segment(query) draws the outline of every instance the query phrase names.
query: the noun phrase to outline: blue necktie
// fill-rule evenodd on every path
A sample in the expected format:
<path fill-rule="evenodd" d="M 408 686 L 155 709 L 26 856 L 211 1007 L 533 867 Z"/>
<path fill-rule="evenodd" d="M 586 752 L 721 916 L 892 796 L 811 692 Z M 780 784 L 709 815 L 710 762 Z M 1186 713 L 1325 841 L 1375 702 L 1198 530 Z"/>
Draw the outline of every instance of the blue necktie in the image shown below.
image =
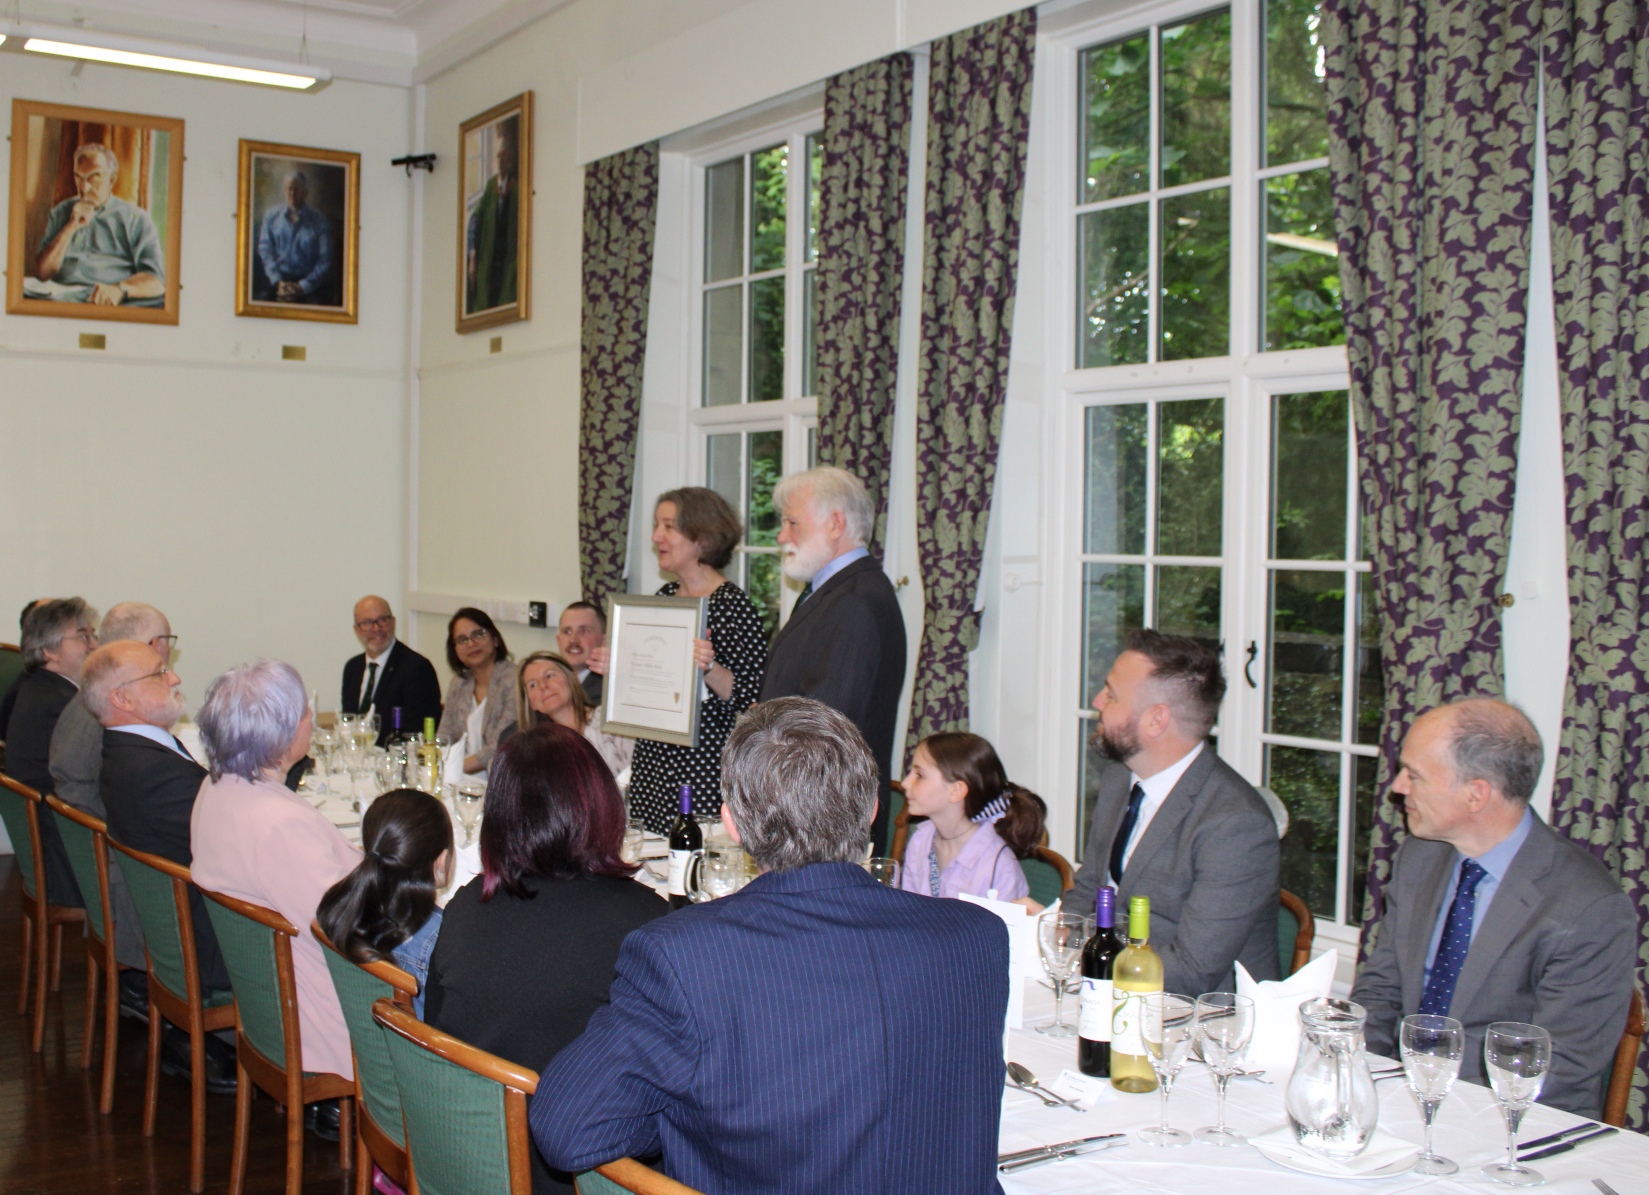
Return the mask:
<path fill-rule="evenodd" d="M 1464 859 L 1456 892 L 1446 919 L 1443 932 L 1418 1011 L 1423 1014 L 1448 1016 L 1456 984 L 1471 943 L 1475 909 L 1476 889 L 1488 872 L 1472 859 Z"/>
<path fill-rule="evenodd" d="M 1109 862 L 1109 871 L 1114 883 L 1120 885 L 1124 857 L 1129 840 L 1137 823 L 1140 810 L 1145 794 L 1141 785 L 1136 782 L 1131 789 L 1127 809 L 1112 846 Z"/>

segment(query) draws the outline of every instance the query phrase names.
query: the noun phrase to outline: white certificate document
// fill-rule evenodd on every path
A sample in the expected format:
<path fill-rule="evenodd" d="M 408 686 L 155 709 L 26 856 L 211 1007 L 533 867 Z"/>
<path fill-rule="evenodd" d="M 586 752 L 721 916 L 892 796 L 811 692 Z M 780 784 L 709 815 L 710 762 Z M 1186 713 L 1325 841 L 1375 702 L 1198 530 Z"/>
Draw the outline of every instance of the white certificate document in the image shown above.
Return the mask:
<path fill-rule="evenodd" d="M 623 679 L 623 705 L 679 713 L 688 697 L 678 665 L 683 652 L 691 655 L 691 635 L 683 627 L 642 622 L 639 618 L 630 626 L 635 638 L 626 641 L 627 657 L 618 673 Z"/>
<path fill-rule="evenodd" d="M 694 641 L 704 635 L 706 599 L 665 596 L 621 595 L 608 599 L 609 666 L 604 692 L 605 732 L 687 746 L 696 746 L 698 717 L 703 691 L 702 677 L 694 659 Z"/>

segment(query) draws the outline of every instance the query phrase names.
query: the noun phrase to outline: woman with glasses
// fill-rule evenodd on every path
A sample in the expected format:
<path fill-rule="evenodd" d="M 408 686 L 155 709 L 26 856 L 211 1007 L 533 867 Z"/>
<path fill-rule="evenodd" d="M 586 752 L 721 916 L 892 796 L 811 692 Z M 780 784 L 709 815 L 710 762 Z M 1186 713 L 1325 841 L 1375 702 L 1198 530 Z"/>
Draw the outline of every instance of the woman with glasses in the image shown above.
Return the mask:
<path fill-rule="evenodd" d="M 439 736 L 454 744 L 463 735 L 465 743 L 464 772 L 473 774 L 487 771 L 504 730 L 517 721 L 516 690 L 516 666 L 490 615 L 476 608 L 464 606 L 449 619 L 446 655 L 454 676 L 447 689 Z"/>

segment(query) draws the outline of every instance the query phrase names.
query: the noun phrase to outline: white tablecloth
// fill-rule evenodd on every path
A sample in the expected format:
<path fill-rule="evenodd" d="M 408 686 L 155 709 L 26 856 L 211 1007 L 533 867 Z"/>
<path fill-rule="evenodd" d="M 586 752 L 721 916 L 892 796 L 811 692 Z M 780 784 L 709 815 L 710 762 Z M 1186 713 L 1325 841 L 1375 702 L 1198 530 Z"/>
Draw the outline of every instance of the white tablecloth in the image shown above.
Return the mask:
<path fill-rule="evenodd" d="M 1270 1162 L 1253 1148 L 1224 1149 L 1200 1143 L 1170 1148 L 1151 1146 L 1134 1139 L 1126 1146 L 1001 1177 L 1006 1195 L 1148 1191 L 1165 1195 L 1206 1192 L 1222 1195 L 1289 1195 L 1366 1189 L 1380 1193 L 1510 1191 L 1480 1176 L 1478 1167 L 1504 1157 L 1504 1125 L 1489 1089 L 1458 1082 L 1437 1116 L 1434 1149 L 1461 1166 L 1460 1174 L 1442 1179 L 1409 1174 L 1381 1180 L 1339 1180 L 1311 1177 Z M 1006 1087 L 999 1151 L 1007 1152 L 1109 1132 L 1132 1131 L 1157 1123 L 1160 1094 L 1128 1095 L 1108 1087 L 1095 1108 L 1083 1113 L 1046 1106 L 1033 1096 Z M 1649 1190 L 1649 1138 L 1626 1130 L 1529 1165 L 1547 1177 L 1543 1190 L 1572 1195 L 1598 1195 L 1590 1180 L 1601 1177 L 1623 1195 Z M 1288 1074 L 1266 1075 L 1276 1082 L 1268 1087 L 1251 1080 L 1233 1080 L 1229 1088 L 1227 1124 L 1251 1137 L 1286 1123 L 1283 1096 Z M 1076 1070 L 1076 1039 L 1050 1039 L 1028 1028 L 1009 1032 L 1009 1057 L 1029 1067 L 1046 1085 L 1064 1069 Z M 1169 1106 L 1170 1124 L 1189 1131 L 1216 1121 L 1212 1078 L 1204 1066 L 1192 1062 L 1179 1074 Z M 1420 1143 L 1422 1129 L 1415 1101 L 1402 1079 L 1377 1083 L 1381 1101 L 1380 1132 Z M 1524 1118 L 1520 1139 L 1532 1140 L 1581 1122 L 1576 1116 L 1537 1105 Z M 1052 994 L 1034 983 L 1026 997 L 1026 1025 L 1033 1026 L 1051 1020 Z M 1075 1020 L 1074 1002 L 1067 998 L 1066 1018 Z"/>

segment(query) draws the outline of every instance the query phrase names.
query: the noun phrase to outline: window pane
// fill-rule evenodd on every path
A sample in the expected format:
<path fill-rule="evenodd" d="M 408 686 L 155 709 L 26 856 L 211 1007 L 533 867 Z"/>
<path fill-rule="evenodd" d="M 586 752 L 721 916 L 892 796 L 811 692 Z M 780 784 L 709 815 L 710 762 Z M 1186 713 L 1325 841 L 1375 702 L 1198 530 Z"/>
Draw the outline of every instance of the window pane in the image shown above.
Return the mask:
<path fill-rule="evenodd" d="M 1373 581 L 1370 574 L 1360 572 L 1357 576 L 1357 600 L 1358 638 L 1356 690 L 1357 694 L 1355 741 L 1366 745 L 1379 745 L 1384 703 L 1383 667 L 1380 654 L 1379 623 L 1369 591 Z"/>
<path fill-rule="evenodd" d="M 752 432 L 749 437 L 749 452 L 748 505 L 745 512 L 745 543 L 752 545 L 777 546 L 778 519 L 772 501 L 773 490 L 782 475 L 783 435 L 780 431 Z"/>
<path fill-rule="evenodd" d="M 1086 368 L 1146 362 L 1148 346 L 1148 210 L 1145 203 L 1084 214 L 1078 218 L 1079 254 L 1082 275 L 1079 284 L 1078 368 Z"/>
<path fill-rule="evenodd" d="M 741 304 L 743 289 L 739 284 L 705 292 L 704 300 L 703 402 L 707 406 L 734 404 L 741 400 L 742 320 Z"/>
<path fill-rule="evenodd" d="M 804 256 L 805 262 L 813 262 L 817 259 L 820 204 L 820 182 L 822 174 L 822 142 L 819 134 L 810 134 L 806 140 L 807 163 L 806 180 L 806 217 L 807 223 Z"/>
<path fill-rule="evenodd" d="M 1162 96 L 1161 119 L 1161 185 L 1166 187 L 1230 174 L 1231 23 L 1229 10 L 1224 8 L 1179 25 L 1163 27 L 1160 33 Z"/>
<path fill-rule="evenodd" d="M 1084 551 L 1091 554 L 1143 554 L 1145 547 L 1147 406 L 1140 404 L 1089 407 L 1086 417 L 1086 499 Z"/>
<path fill-rule="evenodd" d="M 1336 753 L 1277 746 L 1266 746 L 1266 785 L 1280 798 L 1290 813 L 1289 833 L 1281 840 L 1280 886 L 1300 897 L 1317 916 L 1334 919 L 1335 910 L 1340 802 L 1340 756 Z"/>
<path fill-rule="evenodd" d="M 778 626 L 781 564 L 779 555 L 767 553 L 747 553 L 748 573 L 747 592 L 755 605 L 767 637 L 770 641 Z"/>
<path fill-rule="evenodd" d="M 819 463 L 818 448 L 818 430 L 816 426 L 807 428 L 807 468 L 811 469 Z"/>
<path fill-rule="evenodd" d="M 706 172 L 705 282 L 713 282 L 743 274 L 743 185 L 744 163 L 741 157 L 710 167 Z"/>
<path fill-rule="evenodd" d="M 1222 548 L 1223 399 L 1162 402 L 1158 407 L 1158 452 L 1159 456 L 1157 552 L 1168 555 L 1219 556 Z"/>
<path fill-rule="evenodd" d="M 1229 351 L 1229 271 L 1230 249 L 1229 220 L 1230 190 L 1224 187 L 1161 201 L 1161 358 L 1167 360 L 1227 355 Z"/>
<path fill-rule="evenodd" d="M 1103 683 L 1129 632 L 1143 626 L 1144 565 L 1086 564 L 1084 568 L 1084 667 L 1081 701 L 1087 705 Z"/>
<path fill-rule="evenodd" d="M 743 437 L 738 433 L 728 433 L 707 436 L 707 488 L 712 489 L 725 499 L 733 510 L 738 511 L 743 503 L 741 488 L 742 473 L 741 460 Z"/>
<path fill-rule="evenodd" d="M 802 397 L 813 396 L 818 394 L 818 378 L 816 344 L 816 335 L 818 316 L 817 269 L 809 269 L 804 273 L 803 280 L 804 298 L 802 351 L 803 355 Z"/>
<path fill-rule="evenodd" d="M 1096 720 L 1084 719 L 1079 722 L 1079 795 L 1076 837 L 1077 852 L 1073 857 L 1073 863 L 1080 863 L 1083 858 L 1082 852 L 1086 845 L 1099 781 L 1107 766 L 1119 766 L 1106 760 L 1091 744 L 1091 737 L 1100 725 Z"/>
<path fill-rule="evenodd" d="M 778 276 L 750 283 L 751 303 L 750 392 L 748 401 L 759 402 L 783 398 L 785 278 Z"/>
<path fill-rule="evenodd" d="M 1272 500 L 1273 533 L 1271 550 L 1273 558 L 1291 560 L 1344 560 L 1346 556 L 1347 437 L 1349 433 L 1349 402 L 1346 390 L 1276 396 L 1274 403 L 1273 495 Z"/>
<path fill-rule="evenodd" d="M 1080 150 L 1083 173 L 1077 202 L 1086 203 L 1142 191 L 1148 187 L 1150 121 L 1149 36 L 1143 33 L 1125 40 L 1089 49 L 1082 56 L 1082 143 Z"/>
<path fill-rule="evenodd" d="M 1368 860 L 1375 808 L 1377 758 L 1353 756 L 1353 831 L 1350 857 L 1348 861 L 1348 904 L 1346 920 L 1351 925 L 1362 925 L 1367 888 Z"/>
<path fill-rule="evenodd" d="M 1269 0 L 1266 7 L 1265 72 L 1266 108 L 1266 165 L 1278 165 L 1328 154 L 1325 83 L 1325 50 L 1320 37 L 1319 0 Z"/>
<path fill-rule="evenodd" d="M 1265 302 L 1264 348 L 1269 351 L 1342 344 L 1345 338 L 1341 308 L 1341 284 L 1328 169 L 1320 169 L 1273 178 L 1265 182 L 1264 298 Z"/>
<path fill-rule="evenodd" d="M 1156 610 L 1152 626 L 1166 633 L 1192 637 L 1217 651 L 1220 641 L 1221 570 L 1217 567 L 1162 566 L 1157 569 L 1155 594 Z"/>
<path fill-rule="evenodd" d="M 1275 733 L 1334 740 L 1341 739 L 1344 593 L 1345 573 L 1334 572 L 1277 570 L 1270 577 L 1273 620 L 1269 674 L 1270 689 L 1268 729 Z"/>
<path fill-rule="evenodd" d="M 786 185 L 788 169 L 788 144 L 782 144 L 752 153 L 751 200 L 751 273 L 784 267 L 785 262 L 785 245 Z"/>

